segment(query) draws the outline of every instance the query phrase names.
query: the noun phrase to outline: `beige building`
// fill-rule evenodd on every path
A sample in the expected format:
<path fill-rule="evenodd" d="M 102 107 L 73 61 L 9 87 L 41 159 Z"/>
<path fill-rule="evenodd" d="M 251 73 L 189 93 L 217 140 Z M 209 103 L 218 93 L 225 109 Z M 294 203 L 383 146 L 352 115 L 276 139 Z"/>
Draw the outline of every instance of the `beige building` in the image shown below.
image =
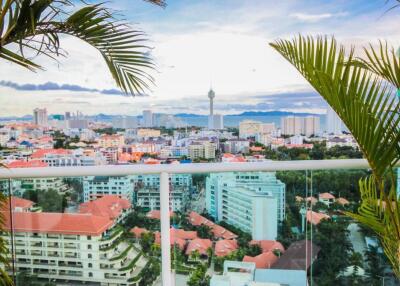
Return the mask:
<path fill-rule="evenodd" d="M 216 148 L 216 144 L 212 142 L 204 141 L 200 141 L 202 142 L 194 142 L 188 147 L 189 158 L 193 160 L 194 159 L 202 158 L 207 159 L 215 159 Z"/>
<path fill-rule="evenodd" d="M 125 139 L 123 135 L 113 134 L 115 135 L 110 135 L 104 134 L 106 135 L 102 135 L 98 140 L 98 145 L 103 148 L 116 148 L 124 146 L 125 142 Z"/>
<path fill-rule="evenodd" d="M 320 133 L 320 118 L 317 116 L 300 117 L 296 116 L 289 116 L 281 118 L 281 125 L 282 135 L 304 135 L 308 136 L 315 135 Z"/>
<path fill-rule="evenodd" d="M 137 136 L 143 138 L 155 137 L 159 137 L 161 135 L 161 131 L 156 129 L 138 129 L 137 132 Z"/>

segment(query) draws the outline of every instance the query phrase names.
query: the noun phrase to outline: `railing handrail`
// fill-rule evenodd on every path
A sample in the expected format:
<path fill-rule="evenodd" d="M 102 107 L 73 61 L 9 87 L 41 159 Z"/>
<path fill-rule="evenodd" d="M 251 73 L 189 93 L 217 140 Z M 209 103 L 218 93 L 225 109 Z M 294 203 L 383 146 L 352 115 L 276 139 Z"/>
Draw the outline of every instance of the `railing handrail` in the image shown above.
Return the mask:
<path fill-rule="evenodd" d="M 277 171 L 310 170 L 347 169 L 363 169 L 370 168 L 366 159 L 333 159 L 331 160 L 306 160 L 284 161 L 245 162 L 241 163 L 234 162 L 210 163 L 195 163 L 173 164 L 156 164 L 152 165 L 144 164 L 120 165 L 84 166 L 62 167 L 17 168 L 0 168 L 0 179 L 40 178 L 51 177 L 70 177 L 93 176 L 118 176 L 148 174 L 159 174 L 165 172 L 170 174 L 187 173 L 205 173 L 228 172 Z"/>

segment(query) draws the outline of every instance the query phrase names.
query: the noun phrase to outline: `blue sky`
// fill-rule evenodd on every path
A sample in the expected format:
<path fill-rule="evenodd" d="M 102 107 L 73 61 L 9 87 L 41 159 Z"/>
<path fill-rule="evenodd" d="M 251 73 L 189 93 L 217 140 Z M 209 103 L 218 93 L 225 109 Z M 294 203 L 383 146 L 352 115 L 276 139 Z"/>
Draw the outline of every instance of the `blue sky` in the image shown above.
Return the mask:
<path fill-rule="evenodd" d="M 90 47 L 72 38 L 64 38 L 62 43 L 70 55 L 58 63 L 39 58 L 39 62 L 47 67 L 45 72 L 32 73 L 0 60 L 0 80 L 13 83 L 0 85 L 0 103 L 2 107 L 0 116 L 28 114 L 34 107 L 47 107 L 50 113 L 79 110 L 87 114 L 102 113 L 136 115 L 149 108 L 156 112 L 182 113 L 207 113 L 207 92 L 211 84 L 216 92 L 216 108 L 221 113 L 237 113 L 247 110 L 285 110 L 323 113 L 325 109 L 324 101 L 313 93 L 309 86 L 288 63 L 269 47 L 268 43 L 278 38 L 290 38 L 299 33 L 315 35 L 335 35 L 339 42 L 347 46 L 353 45 L 358 49 L 369 42 L 376 44 L 378 39 L 386 40 L 395 47 L 400 46 L 400 9 L 385 13 L 395 1 L 375 0 L 362 1 L 292 0 L 284 1 L 254 0 L 240 1 L 236 0 L 170 1 L 165 9 L 137 0 L 114 0 L 107 5 L 125 15 L 125 19 L 135 27 L 146 31 L 150 40 L 149 45 L 153 47 L 152 54 L 157 64 L 156 83 L 148 97 L 136 98 L 124 97 L 114 93 L 105 93 L 101 91 L 116 88 L 99 54 Z M 14 84 L 30 84 L 38 88 L 20 89 L 13 88 Z M 55 89 L 41 88 L 51 81 L 50 86 L 73 86 L 73 88 Z"/>

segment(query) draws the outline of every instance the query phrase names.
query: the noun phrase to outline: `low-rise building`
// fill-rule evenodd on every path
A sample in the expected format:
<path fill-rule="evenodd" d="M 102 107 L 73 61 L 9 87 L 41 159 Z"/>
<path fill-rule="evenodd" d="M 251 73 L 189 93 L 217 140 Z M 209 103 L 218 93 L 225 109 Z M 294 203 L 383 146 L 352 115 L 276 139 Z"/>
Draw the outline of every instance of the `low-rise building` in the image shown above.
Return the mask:
<path fill-rule="evenodd" d="M 118 195 L 119 197 L 128 199 L 131 203 L 133 201 L 134 185 L 134 180 L 132 176 L 115 176 L 111 177 L 107 176 L 88 176 L 83 178 L 83 188 L 84 202 L 86 202 L 100 198 L 105 195 Z"/>

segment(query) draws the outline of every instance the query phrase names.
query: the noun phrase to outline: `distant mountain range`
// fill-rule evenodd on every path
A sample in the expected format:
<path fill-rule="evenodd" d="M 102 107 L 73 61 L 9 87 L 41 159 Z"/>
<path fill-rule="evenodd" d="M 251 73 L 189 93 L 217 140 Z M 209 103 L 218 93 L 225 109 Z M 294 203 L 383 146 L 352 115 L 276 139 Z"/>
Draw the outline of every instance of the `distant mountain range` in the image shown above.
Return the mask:
<path fill-rule="evenodd" d="M 246 111 L 239 114 L 228 114 L 223 116 L 274 116 L 289 116 L 293 115 L 300 116 L 311 116 L 309 115 L 319 116 L 319 114 L 307 113 L 300 113 L 281 111 L 269 111 L 265 112 L 257 111 Z M 174 115 L 177 117 L 183 118 L 192 117 L 205 117 L 209 115 L 203 115 L 188 113 L 179 113 Z"/>
<path fill-rule="evenodd" d="M 257 111 L 246 111 L 239 114 L 228 114 L 223 116 L 236 117 L 242 117 L 265 116 L 274 116 L 278 117 L 295 115 L 298 116 L 308 116 L 312 115 L 316 116 L 320 116 L 320 114 L 306 113 L 300 113 L 281 111 L 269 111 L 265 112 Z M 109 121 L 117 117 L 121 117 L 121 115 L 112 115 L 100 113 L 99 114 L 93 115 L 88 116 L 88 118 L 93 120 L 100 121 Z M 31 115 L 23 115 L 25 116 L 18 117 L 16 116 L 0 117 L 0 121 L 10 121 L 14 120 L 23 121 L 31 121 L 34 117 Z M 177 117 L 182 118 L 208 117 L 208 115 L 195 114 L 191 113 L 179 113 L 174 115 Z"/>

